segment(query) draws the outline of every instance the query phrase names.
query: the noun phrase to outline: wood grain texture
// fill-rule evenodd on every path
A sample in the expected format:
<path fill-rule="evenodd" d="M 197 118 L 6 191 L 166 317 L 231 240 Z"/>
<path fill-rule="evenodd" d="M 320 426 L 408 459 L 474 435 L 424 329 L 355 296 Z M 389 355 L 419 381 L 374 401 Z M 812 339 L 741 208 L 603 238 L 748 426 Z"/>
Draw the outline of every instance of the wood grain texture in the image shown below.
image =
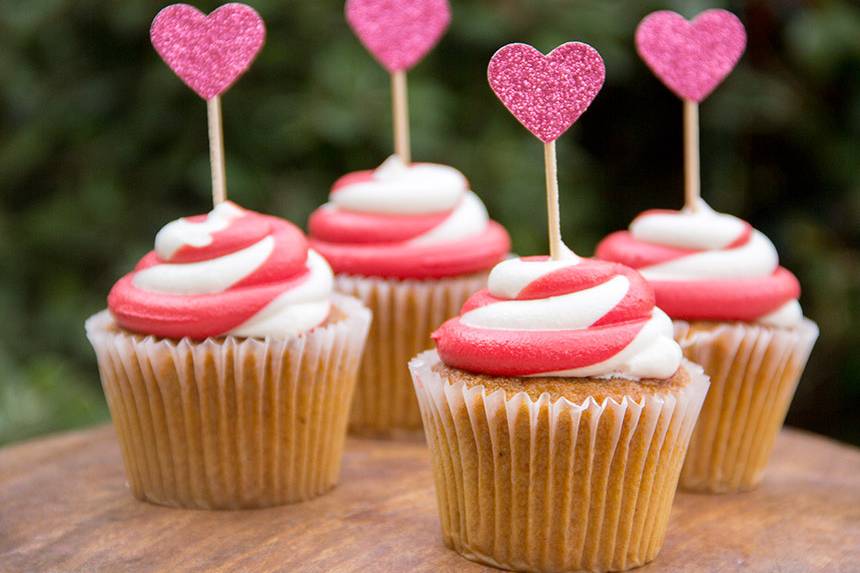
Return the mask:
<path fill-rule="evenodd" d="M 110 426 L 66 434 L 0 450 L 0 571 L 76 572 L 161 571 L 442 572 L 477 572 L 494 570 L 466 561 L 442 545 L 427 451 L 421 441 L 383 442 L 359 439 L 348 440 L 341 485 L 330 494 L 306 503 L 272 509 L 225 512 L 192 511 L 163 508 L 136 501 L 126 489 L 117 442 Z M 778 439 L 771 466 L 760 489 L 750 493 L 715 496 L 678 493 L 664 549 L 656 561 L 637 572 L 791 572 L 824 571 L 842 573 L 857 571 L 860 563 L 860 450 L 798 431 L 785 430 Z"/>

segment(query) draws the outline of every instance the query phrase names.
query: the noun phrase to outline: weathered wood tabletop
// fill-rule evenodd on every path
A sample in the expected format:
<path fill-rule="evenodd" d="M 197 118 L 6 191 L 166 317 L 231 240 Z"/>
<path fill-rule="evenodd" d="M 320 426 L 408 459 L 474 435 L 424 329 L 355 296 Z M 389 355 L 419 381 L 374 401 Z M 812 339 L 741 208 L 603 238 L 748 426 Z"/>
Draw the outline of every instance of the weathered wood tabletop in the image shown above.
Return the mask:
<path fill-rule="evenodd" d="M 125 487 L 118 446 L 110 426 L 30 442 L 0 450 L 0 571 L 40 572 L 197 571 L 383 572 L 450 571 L 463 572 L 494 571 L 465 560 L 445 548 L 441 541 L 426 447 L 419 440 L 394 442 L 349 439 L 340 487 L 326 496 L 303 504 L 263 510 L 228 512 L 186 511 L 154 506 L 134 500 Z M 769 473 L 758 492 L 718 496 L 678 494 L 663 552 L 644 572 L 860 572 L 860 450 L 812 435 L 786 429 L 780 437 Z"/>

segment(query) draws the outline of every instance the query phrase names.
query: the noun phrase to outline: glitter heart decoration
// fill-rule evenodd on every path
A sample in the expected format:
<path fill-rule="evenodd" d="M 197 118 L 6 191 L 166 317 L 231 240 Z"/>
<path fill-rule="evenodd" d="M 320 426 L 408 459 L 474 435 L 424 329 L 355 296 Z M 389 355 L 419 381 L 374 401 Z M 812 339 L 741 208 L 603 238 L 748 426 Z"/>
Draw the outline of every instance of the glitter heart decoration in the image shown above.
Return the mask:
<path fill-rule="evenodd" d="M 261 49 L 265 39 L 265 25 L 258 13 L 249 6 L 238 3 L 230 3 L 220 7 L 207 16 L 192 6 L 181 4 L 171 5 L 160 11 L 153 21 L 150 32 L 152 44 L 165 63 L 193 90 L 201 97 L 207 101 L 225 92 L 249 67 Z"/>
<path fill-rule="evenodd" d="M 488 66 L 488 79 L 492 90 L 517 120 L 543 142 L 547 143 L 560 137 L 581 115 L 589 106 L 602 87 L 605 77 L 605 67 L 602 59 L 596 50 L 587 44 L 576 42 L 569 42 L 558 47 L 546 56 L 531 46 L 517 43 L 504 46 L 495 53 Z"/>
<path fill-rule="evenodd" d="M 448 0 L 347 0 L 345 7 L 346 19 L 356 35 L 369 52 L 390 72 L 408 70 L 424 57 L 436 44 L 447 29 L 451 19 L 451 13 Z"/>
<path fill-rule="evenodd" d="M 735 15 L 725 10 L 714 9 L 702 12 L 693 21 L 688 21 L 679 14 L 669 11 L 654 12 L 642 20 L 636 31 L 636 43 L 639 54 L 657 77 L 672 91 L 681 98 L 698 102 L 703 101 L 735 67 L 746 47 L 746 33 L 743 25 Z"/>

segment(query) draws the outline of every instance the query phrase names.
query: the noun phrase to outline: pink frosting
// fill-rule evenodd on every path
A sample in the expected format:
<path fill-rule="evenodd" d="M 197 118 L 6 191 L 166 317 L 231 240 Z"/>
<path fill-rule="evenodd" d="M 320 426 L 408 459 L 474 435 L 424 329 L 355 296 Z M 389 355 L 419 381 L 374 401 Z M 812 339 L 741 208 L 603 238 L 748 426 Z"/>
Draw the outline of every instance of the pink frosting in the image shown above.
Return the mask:
<path fill-rule="evenodd" d="M 794 275 L 784 268 L 777 265 L 773 254 L 773 266 L 751 276 L 724 278 L 717 276 L 694 276 L 696 267 L 691 268 L 690 274 L 665 279 L 659 272 L 653 277 L 648 273 L 666 263 L 691 261 L 702 254 L 719 253 L 727 257 L 720 262 L 732 271 L 732 261 L 739 260 L 743 249 L 750 248 L 756 232 L 748 223 L 737 220 L 737 236 L 723 247 L 711 249 L 690 249 L 637 239 L 631 231 L 621 231 L 610 234 L 597 247 L 596 258 L 620 263 L 643 272 L 656 292 L 657 305 L 673 318 L 687 320 L 742 321 L 755 322 L 778 310 L 800 297 L 800 286 Z M 689 217 L 689 213 L 664 210 L 652 210 L 641 213 L 637 220 L 652 216 Z M 773 246 L 759 233 L 758 242 L 765 242 L 769 250 Z"/>
<path fill-rule="evenodd" d="M 336 273 L 402 279 L 435 279 L 484 271 L 503 259 L 510 250 L 510 240 L 506 231 L 496 222 L 488 221 L 481 232 L 464 238 L 423 242 L 421 237 L 443 224 L 458 207 L 429 213 L 409 214 L 356 211 L 324 205 L 311 215 L 308 223 L 311 247 L 324 256 Z M 333 186 L 331 192 L 332 198 L 341 190 L 349 186 L 374 181 L 374 171 L 353 172 L 340 178 Z"/>
<path fill-rule="evenodd" d="M 242 215 L 232 221 L 227 228 L 211 233 L 211 243 L 201 247 L 184 244 L 168 258 L 161 258 L 154 250 L 145 255 L 132 272 L 126 275 L 115 284 L 108 296 L 108 307 L 120 327 L 130 331 L 175 339 L 185 337 L 200 339 L 225 335 L 254 316 L 281 294 L 303 283 L 310 274 L 306 263 L 308 259 L 308 244 L 301 230 L 284 220 L 243 210 Z M 270 236 L 274 239 L 274 247 L 270 255 L 249 274 L 223 291 L 203 294 L 181 294 L 144 289 L 135 284 L 134 277 L 143 270 L 163 264 L 180 265 L 207 262 L 245 249 Z M 201 222 L 207 217 L 203 215 L 185 219 L 191 222 Z"/>
<path fill-rule="evenodd" d="M 432 335 L 443 363 L 464 370 L 499 376 L 525 376 L 587 368 L 610 360 L 627 348 L 653 316 L 655 302 L 652 290 L 638 273 L 621 265 L 583 258 L 578 263 L 546 273 L 531 281 L 512 298 L 495 296 L 485 289 L 473 295 L 464 305 L 459 316 L 446 322 Z M 582 292 L 604 284 L 618 276 L 626 277 L 630 284 L 620 301 L 594 322 L 582 328 L 552 329 L 487 328 L 464 323 L 463 316 L 476 309 L 508 301 L 531 301 L 543 299 L 555 304 L 559 296 Z M 545 261 L 547 257 L 530 257 L 522 261 Z"/>

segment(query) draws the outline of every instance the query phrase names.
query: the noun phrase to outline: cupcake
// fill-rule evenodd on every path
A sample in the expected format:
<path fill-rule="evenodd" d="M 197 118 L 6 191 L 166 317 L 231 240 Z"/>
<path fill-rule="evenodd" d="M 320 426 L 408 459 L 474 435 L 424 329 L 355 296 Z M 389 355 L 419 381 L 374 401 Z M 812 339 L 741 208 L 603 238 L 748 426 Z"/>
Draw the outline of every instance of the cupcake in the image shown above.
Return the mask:
<path fill-rule="evenodd" d="M 223 202 L 207 215 L 182 218 L 167 225 L 156 235 L 155 248 L 110 290 L 107 309 L 86 320 L 86 333 L 96 352 L 102 383 L 121 447 L 128 482 L 134 497 L 157 504 L 190 508 L 225 509 L 264 507 L 310 499 L 331 489 L 337 483 L 351 397 L 371 314 L 354 298 L 332 294 L 333 275 L 326 261 L 311 249 L 299 228 L 283 220 L 243 209 L 231 202 Z"/>
<path fill-rule="evenodd" d="M 639 274 L 619 264 L 579 258 L 565 248 L 559 260 L 537 257 L 511 259 L 498 264 L 489 275 L 488 287 L 470 297 L 457 317 L 446 321 L 433 335 L 437 348 L 420 354 L 409 362 L 430 451 L 445 545 L 470 559 L 501 568 L 528 571 L 621 571 L 653 561 L 661 547 L 687 445 L 709 383 L 701 368 L 682 359 L 681 349 L 673 339 L 671 321 L 655 304 L 653 291 Z"/>
<path fill-rule="evenodd" d="M 395 154 L 375 170 L 355 172 L 342 177 L 333 185 L 328 202 L 312 213 L 309 222 L 310 245 L 327 259 L 335 272 L 335 290 L 362 300 L 375 315 L 361 366 L 350 419 L 350 430 L 367 434 L 386 434 L 398 430 L 421 430 L 421 418 L 406 365 L 412 356 L 432 346 L 429 334 L 445 320 L 455 315 L 467 297 L 484 286 L 489 269 L 506 256 L 511 246 L 507 232 L 497 223 L 489 220 L 486 209 L 461 172 L 449 166 L 426 163 L 405 163 Z"/>
<path fill-rule="evenodd" d="M 636 268 L 655 289 L 657 303 L 674 321 L 675 336 L 688 359 L 701 365 L 711 378 L 711 387 L 693 436 L 681 478 L 682 487 L 695 491 L 732 492 L 752 489 L 760 483 L 774 443 L 818 333 L 817 325 L 803 316 L 798 300 L 801 288 L 795 276 L 779 265 L 777 252 L 770 240 L 743 220 L 730 215 L 715 212 L 700 198 L 693 209 L 647 211 L 635 218 L 628 230 L 611 234 L 599 244 L 596 257 Z"/>

